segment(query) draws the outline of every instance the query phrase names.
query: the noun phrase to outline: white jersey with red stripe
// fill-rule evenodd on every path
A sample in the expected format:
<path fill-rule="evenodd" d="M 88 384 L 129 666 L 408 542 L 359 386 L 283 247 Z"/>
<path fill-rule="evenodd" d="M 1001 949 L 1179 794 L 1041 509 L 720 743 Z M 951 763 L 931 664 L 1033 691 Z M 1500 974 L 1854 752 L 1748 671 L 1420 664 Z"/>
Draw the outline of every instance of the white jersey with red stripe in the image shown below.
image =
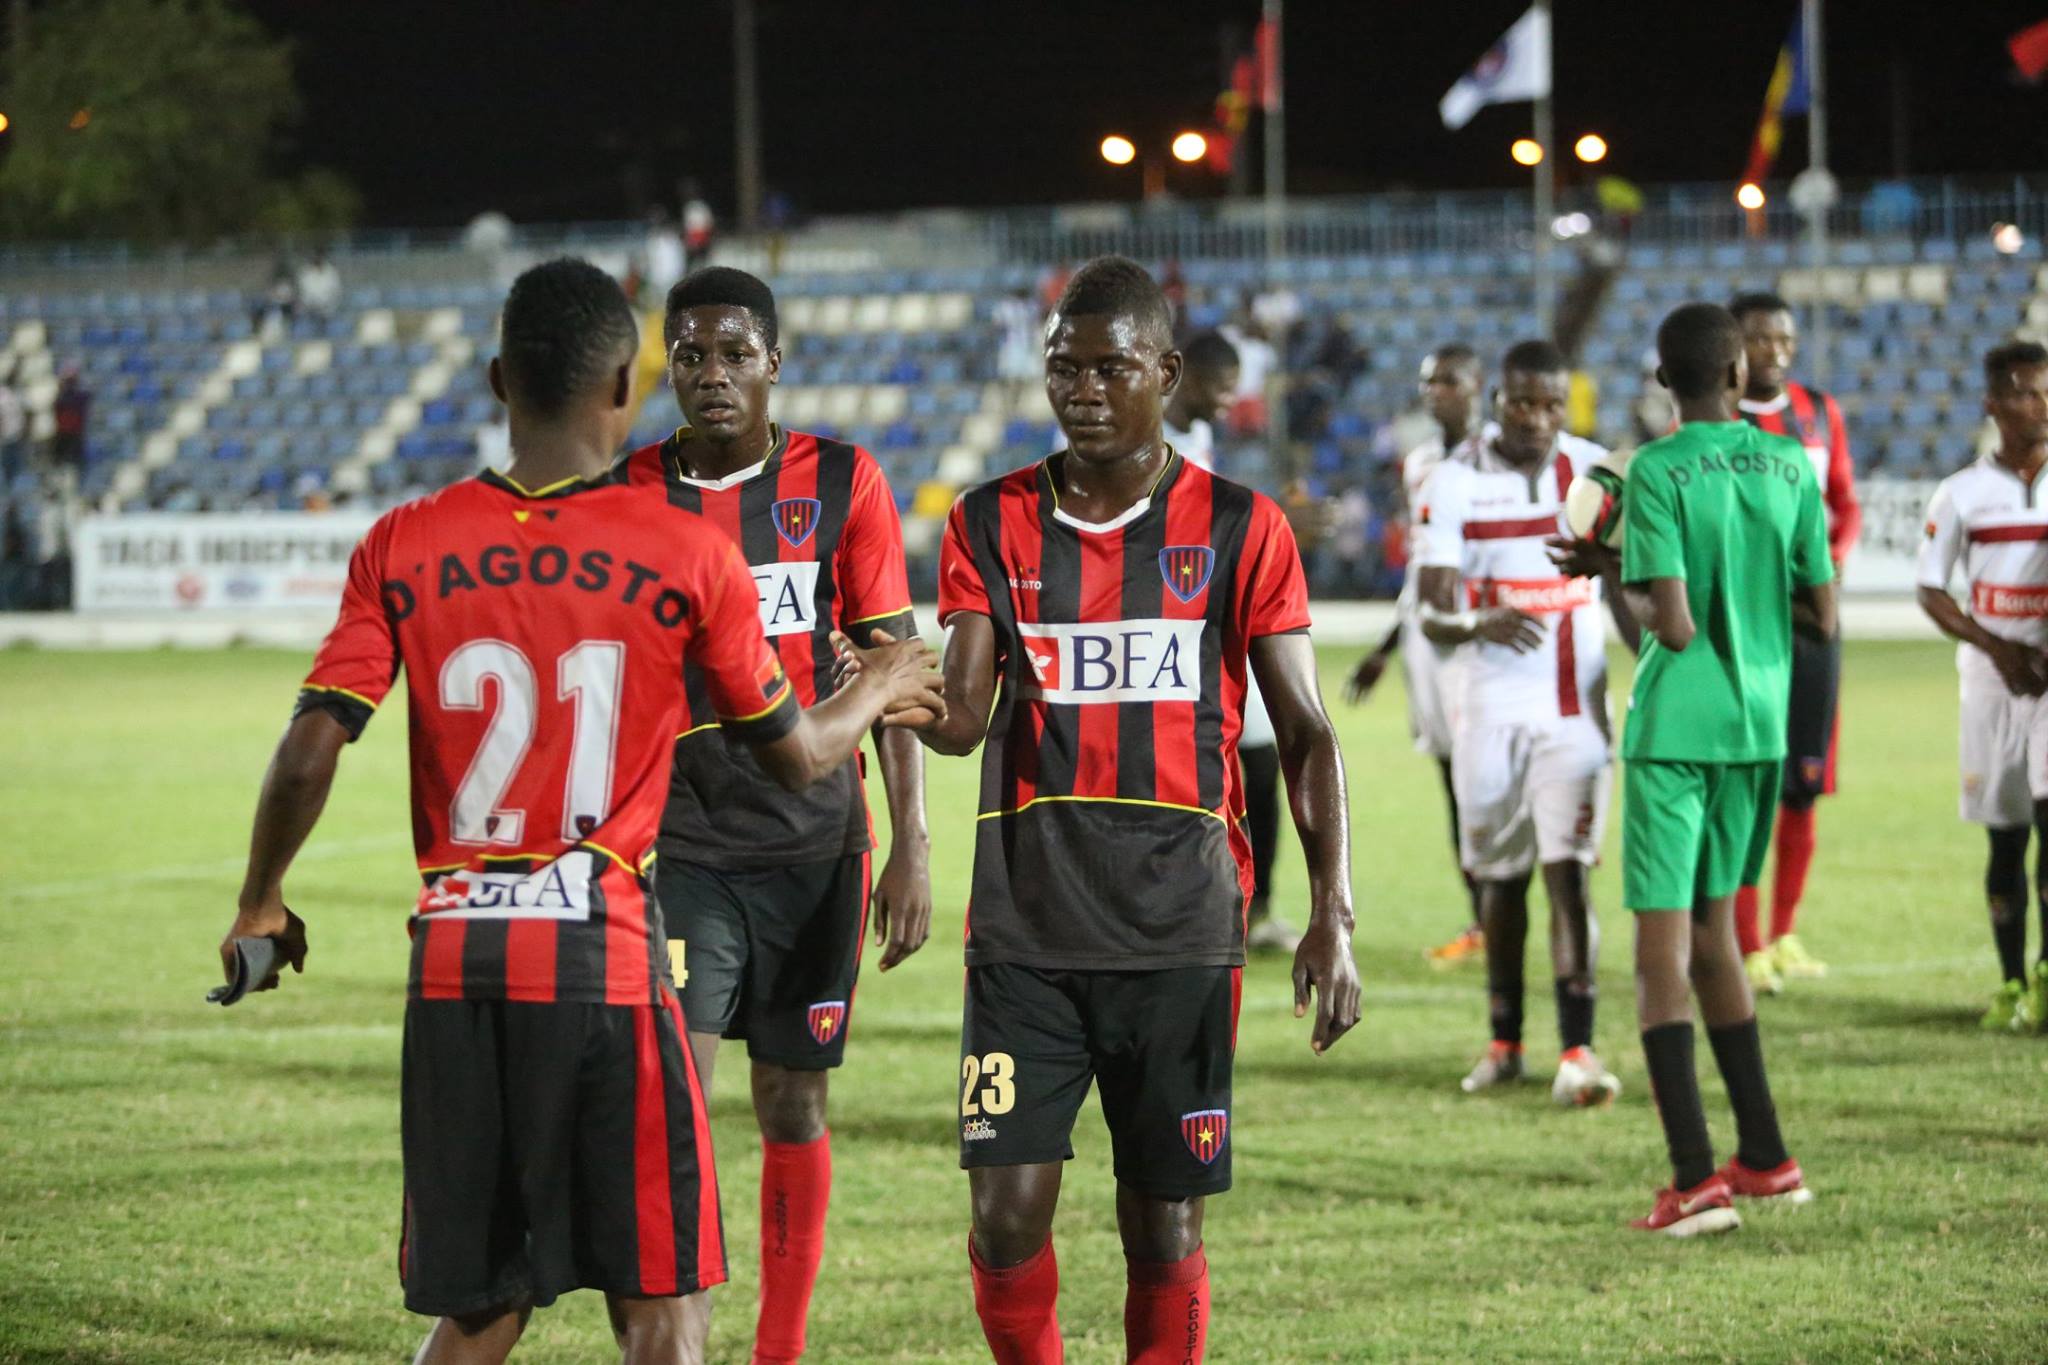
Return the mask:
<path fill-rule="evenodd" d="M 1416 525 L 1424 487 L 1429 477 L 1450 453 L 1440 434 L 1418 445 L 1403 457 L 1401 471 L 1411 528 Z M 1417 558 L 1412 545 L 1398 604 L 1404 616 L 1412 615 L 1416 602 L 1416 587 L 1419 570 Z M 1498 424 L 1489 420 L 1481 424 L 1479 438 L 1489 441 L 1498 434 Z"/>
<path fill-rule="evenodd" d="M 1482 433 L 1454 449 L 1425 482 L 1417 516 L 1416 562 L 1422 567 L 1455 569 L 1462 577 L 1462 608 L 1514 607 L 1536 618 L 1543 630 L 1540 645 L 1525 653 L 1478 639 L 1457 647 L 1458 726 L 1530 722 L 1592 714 L 1604 704 L 1605 652 L 1601 586 L 1598 580 L 1561 577 L 1543 545 L 1547 537 L 1561 533 L 1563 501 L 1574 475 L 1608 454 L 1593 442 L 1562 434 L 1552 455 L 1533 471 L 1518 470 L 1498 454 L 1496 433 Z"/>
<path fill-rule="evenodd" d="M 2048 479 L 2024 480 L 1989 454 L 1943 480 L 1930 502 L 1918 570 L 1918 584 L 1947 592 L 1958 575 L 1967 593 L 1966 609 L 1988 632 L 2038 647 L 2048 647 Z M 1967 644 L 1959 646 L 1958 665 L 1966 680 L 2004 686 L 1984 652 Z"/>

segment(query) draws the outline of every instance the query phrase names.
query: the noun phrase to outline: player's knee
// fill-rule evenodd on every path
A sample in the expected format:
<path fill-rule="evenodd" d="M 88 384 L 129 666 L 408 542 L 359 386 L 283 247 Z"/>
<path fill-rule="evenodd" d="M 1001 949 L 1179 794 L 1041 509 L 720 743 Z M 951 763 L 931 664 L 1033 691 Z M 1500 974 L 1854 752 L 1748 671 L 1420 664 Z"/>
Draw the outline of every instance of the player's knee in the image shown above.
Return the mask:
<path fill-rule="evenodd" d="M 796 1070 L 758 1061 L 751 1070 L 754 1105 L 761 1133 L 767 1141 L 782 1143 L 807 1143 L 825 1135 L 828 1072 L 821 1070 Z"/>
<path fill-rule="evenodd" d="M 678 1297 L 643 1298 L 607 1295 L 607 1307 L 614 1333 L 622 1349 L 639 1358 L 658 1359 L 675 1359 L 683 1348 L 686 1299 Z"/>
<path fill-rule="evenodd" d="M 1120 1231 L 1126 1257 L 1131 1260 L 1168 1263 L 1184 1260 L 1201 1245 L 1204 1201 L 1200 1197 L 1178 1200 L 1161 1199 L 1138 1195 L 1126 1189 L 1120 1192 L 1119 1209 Z"/>
<path fill-rule="evenodd" d="M 972 1202 L 972 1234 L 975 1250 L 985 1263 L 998 1269 L 1023 1263 L 1043 1248 L 1051 1236 L 1053 1203 L 1036 1197 L 1034 1188 L 1020 1179 L 1005 1178 L 1005 1172 L 1016 1172 L 1029 1168 L 1004 1168 L 974 1173 L 979 1177 L 971 1182 Z"/>

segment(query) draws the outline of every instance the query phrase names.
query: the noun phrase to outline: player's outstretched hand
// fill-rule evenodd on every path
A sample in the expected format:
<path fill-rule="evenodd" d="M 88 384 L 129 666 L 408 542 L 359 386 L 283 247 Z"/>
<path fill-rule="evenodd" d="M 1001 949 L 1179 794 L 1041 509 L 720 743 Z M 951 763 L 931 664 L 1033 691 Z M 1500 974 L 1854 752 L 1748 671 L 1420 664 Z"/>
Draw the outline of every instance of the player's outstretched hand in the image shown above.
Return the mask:
<path fill-rule="evenodd" d="M 1535 617 L 1510 607 L 1496 607 L 1477 613 L 1476 638 L 1487 642 L 1505 645 L 1518 653 L 1527 653 L 1539 648 L 1544 638 L 1544 628 Z"/>
<path fill-rule="evenodd" d="M 1592 541 L 1560 535 L 1546 538 L 1544 543 L 1552 561 L 1563 576 L 1578 578 L 1598 578 L 1619 570 L 1621 557 L 1617 550 Z"/>
<path fill-rule="evenodd" d="M 913 843 L 896 840 L 874 888 L 872 907 L 876 944 L 884 949 L 879 968 L 886 973 L 919 950 L 928 938 L 933 905 L 929 872 L 929 851 L 921 839 Z"/>
<path fill-rule="evenodd" d="M 225 980 L 230 985 L 234 985 L 238 969 L 235 939 L 240 938 L 272 938 L 278 945 L 280 964 L 288 961 L 294 971 L 302 973 L 307 951 L 305 922 L 279 900 L 241 909 L 218 947 Z M 276 989 L 282 965 L 260 982 L 249 988 L 252 992 Z"/>
<path fill-rule="evenodd" d="M 1313 916 L 1294 955 L 1293 974 L 1296 1019 L 1307 1015 L 1314 994 L 1314 1020 L 1310 1041 L 1311 1050 L 1320 1055 L 1361 1020 L 1362 990 L 1352 953 L 1349 932 L 1332 918 Z"/>
<path fill-rule="evenodd" d="M 946 713 L 938 655 L 920 640 L 899 641 L 879 629 L 872 634 L 873 646 L 863 651 L 841 632 L 832 632 L 829 640 L 835 653 L 835 685 L 843 687 L 859 674 L 867 671 L 885 677 L 890 684 L 890 699 L 883 712 L 882 725 L 921 730 L 943 719 Z"/>
<path fill-rule="evenodd" d="M 1386 656 L 1376 651 L 1362 657 L 1345 683 L 1344 694 L 1347 702 L 1358 705 L 1368 697 L 1383 675 L 1387 665 Z"/>

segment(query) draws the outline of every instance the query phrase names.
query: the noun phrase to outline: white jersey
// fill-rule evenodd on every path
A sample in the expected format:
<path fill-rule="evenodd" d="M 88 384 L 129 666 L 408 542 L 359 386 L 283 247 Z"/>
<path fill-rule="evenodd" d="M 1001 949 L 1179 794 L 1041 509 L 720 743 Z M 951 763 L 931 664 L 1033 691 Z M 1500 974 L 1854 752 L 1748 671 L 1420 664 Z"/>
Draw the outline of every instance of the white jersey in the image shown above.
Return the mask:
<path fill-rule="evenodd" d="M 1988 632 L 2038 647 L 2048 647 L 2048 504 L 2048 478 L 2038 478 L 2031 486 L 1988 454 L 1942 481 L 1930 503 L 1918 567 L 1918 584 L 1947 592 L 1958 571 L 1968 595 L 1967 610 Z M 1958 647 L 1958 665 L 1967 686 L 1986 683 L 2004 690 L 2002 680 L 1981 649 L 1965 644 Z"/>
<path fill-rule="evenodd" d="M 1562 507 L 1573 476 L 1607 454 L 1601 446 L 1563 434 L 1556 450 L 1532 475 L 1518 471 L 1498 455 L 1493 436 L 1483 433 L 1459 445 L 1427 479 L 1418 511 L 1416 561 L 1421 567 L 1454 569 L 1462 576 L 1465 607 L 1478 610 L 1507 605 L 1536 617 L 1544 638 L 1534 650 L 1520 654 L 1508 646 L 1475 640 L 1455 648 L 1456 723 L 1462 730 L 1476 725 L 1529 722 L 1593 715 L 1604 704 L 1606 663 L 1601 584 L 1597 579 L 1563 578 L 1549 558 L 1544 539 L 1562 532 Z"/>
<path fill-rule="evenodd" d="M 1412 534 L 1423 489 L 1429 477 L 1449 453 L 1440 434 L 1418 445 L 1403 457 L 1401 471 Z M 1412 543 L 1398 605 L 1404 618 L 1412 614 L 1416 603 L 1416 588 L 1419 566 Z M 1482 440 L 1490 440 L 1498 434 L 1498 425 L 1490 420 L 1481 424 L 1479 435 Z"/>

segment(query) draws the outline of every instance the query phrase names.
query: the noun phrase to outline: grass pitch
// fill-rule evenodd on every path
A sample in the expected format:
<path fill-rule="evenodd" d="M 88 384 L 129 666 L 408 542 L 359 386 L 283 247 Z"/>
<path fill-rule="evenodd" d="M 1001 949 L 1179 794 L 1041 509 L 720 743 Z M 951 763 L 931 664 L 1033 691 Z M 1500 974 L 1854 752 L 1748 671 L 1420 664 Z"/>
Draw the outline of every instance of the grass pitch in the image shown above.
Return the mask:
<path fill-rule="evenodd" d="M 1980 903 L 1981 836 L 1954 820 L 1954 680 L 1946 648 L 1867 644 L 1849 650 L 1841 796 L 1827 802 L 1803 937 L 1836 971 L 1761 1008 L 1786 1136 L 1820 1198 L 1702 1244 L 1664 1243 L 1625 1231 L 1666 1172 L 1636 1043 L 1613 825 L 1595 893 L 1606 923 L 1598 1045 L 1626 1086 L 1611 1112 L 1560 1113 L 1534 1083 L 1513 1096 L 1462 1097 L 1455 1084 L 1486 1036 L 1479 972 L 1432 973 L 1420 954 L 1460 921 L 1434 772 L 1407 748 L 1398 680 L 1357 711 L 1332 701 L 1351 773 L 1364 1025 L 1320 1060 L 1291 1014 L 1284 962 L 1257 961 L 1247 976 L 1233 1128 L 1237 1189 L 1209 1205 L 1213 1360 L 2038 1360 L 2047 1356 L 2048 1040 L 1980 1036 L 1974 1023 L 1995 976 Z M 325 818 L 288 885 L 312 932 L 308 974 L 228 1012 L 201 1004 L 232 907 L 256 782 L 306 661 L 293 653 L 0 654 L 0 817 L 8 831 L 0 955 L 0 1362 L 392 1361 L 407 1358 L 426 1325 L 404 1313 L 394 1275 L 400 1186 L 397 1077 L 410 871 L 401 715 L 382 715 L 348 756 Z M 931 945 L 896 972 L 864 978 L 848 1064 L 833 1080 L 836 1198 L 810 1337 L 817 1362 L 985 1360 L 965 1272 L 966 1188 L 953 1154 L 962 911 L 975 764 L 935 758 L 929 767 L 938 919 Z M 1092 1101 L 1079 1127 L 1058 1230 L 1069 1359 L 1120 1360 L 1122 1282 L 1105 1136 Z M 712 1107 L 735 1281 L 719 1293 L 712 1359 L 744 1361 L 753 1317 L 758 1149 L 737 1057 L 720 1066 Z M 537 1316 L 516 1360 L 582 1363 L 611 1354 L 600 1301 L 582 1293 Z M 1554 1038 L 1540 928 L 1531 947 L 1531 1058 L 1546 1077 Z M 1733 1142 L 1725 1098 L 1707 1066 L 1706 1094 L 1720 1152 Z M 1290 914 L 1306 884 L 1292 849 L 1279 873 Z M 1325 651 L 1331 695 L 1349 652 Z"/>

